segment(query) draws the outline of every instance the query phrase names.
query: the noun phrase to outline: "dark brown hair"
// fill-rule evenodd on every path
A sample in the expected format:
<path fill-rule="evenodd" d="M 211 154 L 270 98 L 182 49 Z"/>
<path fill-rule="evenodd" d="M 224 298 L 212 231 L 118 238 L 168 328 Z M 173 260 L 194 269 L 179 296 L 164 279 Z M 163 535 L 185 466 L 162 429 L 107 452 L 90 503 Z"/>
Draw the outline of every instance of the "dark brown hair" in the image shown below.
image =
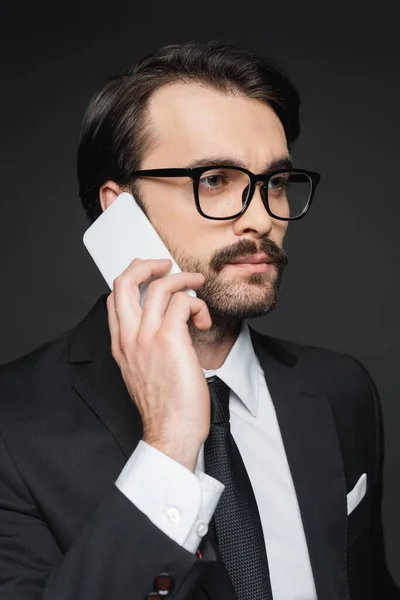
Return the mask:
<path fill-rule="evenodd" d="M 149 98 L 160 87 L 175 82 L 198 82 L 228 94 L 235 93 L 260 100 L 270 105 L 281 121 L 286 135 L 289 149 L 300 133 L 299 112 L 300 99 L 295 86 L 283 72 L 269 61 L 252 51 L 227 43 L 208 41 L 165 46 L 152 55 L 147 57 L 125 73 L 109 79 L 104 86 L 91 100 L 84 115 L 78 149 L 78 170 L 79 192 L 84 208 L 92 222 L 102 213 L 99 197 L 99 189 L 108 178 L 123 185 L 129 183 L 130 174 L 140 167 L 141 160 L 151 144 L 151 133 L 146 118 Z"/>

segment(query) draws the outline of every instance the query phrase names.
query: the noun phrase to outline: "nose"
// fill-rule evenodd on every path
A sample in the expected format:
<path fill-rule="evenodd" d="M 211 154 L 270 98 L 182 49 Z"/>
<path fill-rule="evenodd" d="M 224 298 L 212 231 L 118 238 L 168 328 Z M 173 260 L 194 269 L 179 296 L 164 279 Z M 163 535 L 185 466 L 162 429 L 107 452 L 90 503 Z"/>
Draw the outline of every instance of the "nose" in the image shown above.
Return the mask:
<path fill-rule="evenodd" d="M 271 232 L 273 225 L 273 220 L 265 208 L 260 192 L 260 183 L 255 188 L 254 194 L 247 209 L 241 216 L 234 220 L 233 229 L 236 235 L 240 235 L 251 232 L 257 239 L 265 236 L 268 237 Z"/>

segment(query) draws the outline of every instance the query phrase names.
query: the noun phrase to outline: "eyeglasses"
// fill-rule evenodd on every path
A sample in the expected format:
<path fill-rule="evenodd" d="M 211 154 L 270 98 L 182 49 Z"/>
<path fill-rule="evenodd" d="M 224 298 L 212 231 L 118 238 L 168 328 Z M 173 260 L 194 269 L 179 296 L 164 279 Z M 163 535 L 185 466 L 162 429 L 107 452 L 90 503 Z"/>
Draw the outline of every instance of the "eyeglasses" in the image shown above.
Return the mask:
<path fill-rule="evenodd" d="M 216 220 L 225 220 L 237 218 L 247 210 L 253 197 L 257 183 L 261 181 L 260 194 L 264 205 L 269 215 L 275 219 L 286 221 L 302 219 L 308 211 L 321 177 L 319 173 L 302 169 L 280 169 L 267 174 L 256 175 L 244 168 L 220 165 L 190 168 L 171 168 L 139 170 L 132 173 L 133 177 L 158 177 L 162 178 L 187 177 L 192 179 L 195 203 L 198 211 L 205 218 Z"/>

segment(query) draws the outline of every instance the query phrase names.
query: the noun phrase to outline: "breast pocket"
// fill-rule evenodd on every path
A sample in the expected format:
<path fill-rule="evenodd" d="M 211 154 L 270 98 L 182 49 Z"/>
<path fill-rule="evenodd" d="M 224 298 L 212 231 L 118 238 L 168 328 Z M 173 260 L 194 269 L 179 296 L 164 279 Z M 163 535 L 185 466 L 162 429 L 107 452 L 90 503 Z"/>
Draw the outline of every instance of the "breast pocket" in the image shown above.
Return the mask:
<path fill-rule="evenodd" d="M 369 495 L 367 487 L 367 479 L 366 474 L 363 474 L 351 492 L 347 496 L 347 507 L 348 511 L 347 526 L 347 542 L 349 546 L 354 541 L 364 528 L 368 522 L 369 516 Z"/>

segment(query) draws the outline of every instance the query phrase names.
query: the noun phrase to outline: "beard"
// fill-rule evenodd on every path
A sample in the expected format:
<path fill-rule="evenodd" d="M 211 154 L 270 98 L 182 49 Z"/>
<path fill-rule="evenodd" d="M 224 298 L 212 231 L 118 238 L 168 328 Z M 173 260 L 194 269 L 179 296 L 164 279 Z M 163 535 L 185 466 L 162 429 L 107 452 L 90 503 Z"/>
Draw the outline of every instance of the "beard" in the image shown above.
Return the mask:
<path fill-rule="evenodd" d="M 285 267 L 288 263 L 287 253 L 274 242 L 268 238 L 261 240 L 259 246 L 252 240 L 244 239 L 236 244 L 216 252 L 211 259 L 205 260 L 188 255 L 183 249 L 173 245 L 163 234 L 163 239 L 182 271 L 203 273 L 206 282 L 196 291 L 198 297 L 207 304 L 214 327 L 219 328 L 250 318 L 264 316 L 272 311 L 276 306 Z M 260 252 L 267 253 L 272 261 L 267 271 L 260 273 L 241 274 L 233 277 L 222 271 L 225 265 L 244 256 L 255 254 Z"/>

